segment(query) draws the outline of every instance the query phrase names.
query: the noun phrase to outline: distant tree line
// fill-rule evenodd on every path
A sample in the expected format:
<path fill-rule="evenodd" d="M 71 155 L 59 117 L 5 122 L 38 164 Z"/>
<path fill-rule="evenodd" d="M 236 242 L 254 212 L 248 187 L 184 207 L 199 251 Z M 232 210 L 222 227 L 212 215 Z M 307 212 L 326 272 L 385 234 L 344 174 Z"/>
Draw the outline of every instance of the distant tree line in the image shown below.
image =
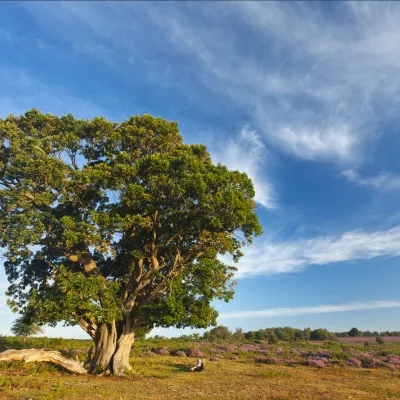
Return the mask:
<path fill-rule="evenodd" d="M 349 332 L 330 332 L 326 329 L 320 328 L 312 330 L 312 328 L 300 329 L 289 327 L 277 327 L 245 332 L 239 327 L 233 333 L 227 326 L 218 326 L 206 332 L 201 336 L 197 333 L 190 335 L 183 335 L 177 339 L 184 341 L 197 341 L 201 340 L 213 342 L 226 341 L 239 342 L 250 341 L 266 341 L 271 344 L 281 341 L 291 342 L 294 341 L 320 341 L 333 340 L 340 337 L 373 337 L 400 336 L 400 331 L 387 331 L 381 332 L 361 331 L 356 328 L 352 328 Z M 165 337 L 157 336 L 152 339 L 166 339 Z"/>
<path fill-rule="evenodd" d="M 375 337 L 382 336 L 380 337 L 392 336 L 399 337 L 400 335 L 400 331 L 385 331 L 381 332 L 375 331 L 361 331 L 356 328 L 352 328 L 350 331 L 346 332 L 337 332 L 335 333 L 336 337 Z"/>
<path fill-rule="evenodd" d="M 272 344 L 281 341 L 289 341 L 326 340 L 333 339 L 334 335 L 327 330 L 322 328 L 311 330 L 311 328 L 302 329 L 304 330 L 288 327 L 281 327 L 262 329 L 255 331 L 244 332 L 240 327 L 233 333 L 226 327 L 222 326 L 218 326 L 203 334 L 203 339 L 211 341 L 222 340 L 245 341 L 253 341 L 258 340 L 263 341 L 267 341 Z"/>

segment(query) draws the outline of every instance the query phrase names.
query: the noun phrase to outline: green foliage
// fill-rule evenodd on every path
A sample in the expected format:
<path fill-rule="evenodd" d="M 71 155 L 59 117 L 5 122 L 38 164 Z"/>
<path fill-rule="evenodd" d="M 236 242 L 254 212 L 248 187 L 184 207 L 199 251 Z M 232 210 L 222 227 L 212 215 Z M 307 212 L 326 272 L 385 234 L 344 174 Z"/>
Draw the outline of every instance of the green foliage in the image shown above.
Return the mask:
<path fill-rule="evenodd" d="M 257 331 L 249 331 L 244 334 L 246 339 L 251 340 L 266 340 L 273 344 L 279 341 L 301 341 L 308 340 L 310 335 L 309 328 L 302 330 L 294 328 L 288 327 L 277 327 L 275 328 L 261 329 Z"/>
<path fill-rule="evenodd" d="M 14 335 L 19 336 L 25 338 L 43 333 L 43 329 L 38 325 L 29 321 L 25 318 L 23 316 L 15 320 L 11 328 L 11 331 Z"/>
<path fill-rule="evenodd" d="M 376 343 L 380 344 L 381 345 L 385 344 L 384 343 L 384 339 L 380 336 L 377 336 L 376 339 Z"/>
<path fill-rule="evenodd" d="M 242 329 L 243 328 L 236 328 L 236 329 L 232 336 L 232 339 L 237 342 L 243 342 L 245 339 L 245 335 Z"/>
<path fill-rule="evenodd" d="M 101 118 L 79 120 L 70 115 L 59 117 L 42 113 L 34 109 L 18 117 L 12 115 L 0 121 L 0 246 L 5 248 L 5 268 L 9 281 L 10 306 L 35 322 L 54 324 L 62 320 L 69 324 L 79 324 L 91 334 L 89 327 L 104 322 L 121 321 L 130 314 L 137 331 L 146 332 L 154 326 L 205 327 L 216 323 L 217 313 L 210 304 L 216 298 L 228 301 L 233 297 L 233 267 L 220 262 L 217 255 L 230 254 L 236 262 L 242 254 L 241 248 L 252 241 L 252 236 L 262 234 L 255 212 L 254 191 L 251 180 L 244 174 L 213 163 L 204 145 L 184 145 L 176 123 L 147 115 L 133 116 L 122 123 L 113 123 Z"/>
<path fill-rule="evenodd" d="M 353 328 L 348 332 L 348 336 L 351 337 L 358 337 L 362 336 L 362 334 L 358 329 L 354 327 L 355 328 Z"/>
<path fill-rule="evenodd" d="M 232 337 L 232 332 L 225 326 L 217 326 L 209 331 L 209 335 L 208 336 L 209 340 L 214 341 L 226 341 L 231 339 Z"/>
<path fill-rule="evenodd" d="M 321 328 L 319 328 L 319 329 L 312 330 L 310 334 L 310 338 L 311 340 L 322 341 L 327 340 L 330 338 L 330 334 L 328 330 Z"/>

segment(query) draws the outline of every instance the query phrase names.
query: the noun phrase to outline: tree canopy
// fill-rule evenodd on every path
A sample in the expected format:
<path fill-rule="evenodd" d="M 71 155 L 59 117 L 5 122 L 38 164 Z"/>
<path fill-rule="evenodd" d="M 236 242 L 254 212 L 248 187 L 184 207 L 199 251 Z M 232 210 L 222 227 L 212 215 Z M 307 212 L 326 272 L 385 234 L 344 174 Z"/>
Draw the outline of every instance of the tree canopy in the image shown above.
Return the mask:
<path fill-rule="evenodd" d="M 251 180 L 243 173 L 228 170 L 224 165 L 214 165 L 204 145 L 184 145 L 176 123 L 148 115 L 133 116 L 121 123 L 114 123 L 102 118 L 82 120 L 69 115 L 60 117 L 42 113 L 34 109 L 20 116 L 11 115 L 0 121 L 0 246 L 5 249 L 5 270 L 11 284 L 8 291 L 11 307 L 36 323 L 55 325 L 59 320 L 72 325 L 78 324 L 98 343 L 104 325 L 118 344 L 122 336 L 157 326 L 196 327 L 203 328 L 216 323 L 217 311 L 210 305 L 213 299 L 231 300 L 233 293 L 233 275 L 236 268 L 223 264 L 219 255 L 230 254 L 236 262 L 242 254 L 241 247 L 251 242 L 253 236 L 262 233 L 255 211 L 254 192 Z"/>

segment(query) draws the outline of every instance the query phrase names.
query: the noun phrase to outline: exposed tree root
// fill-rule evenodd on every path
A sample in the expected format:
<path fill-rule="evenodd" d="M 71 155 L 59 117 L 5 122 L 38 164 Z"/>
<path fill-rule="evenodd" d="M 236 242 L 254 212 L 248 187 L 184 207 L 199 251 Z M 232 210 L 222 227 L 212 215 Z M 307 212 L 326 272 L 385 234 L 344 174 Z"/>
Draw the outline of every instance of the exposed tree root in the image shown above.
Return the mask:
<path fill-rule="evenodd" d="M 73 373 L 78 374 L 87 374 L 87 370 L 77 361 L 63 357 L 59 352 L 55 351 L 47 351 L 35 349 L 29 349 L 17 350 L 11 349 L 0 353 L 0 361 L 23 361 L 27 363 L 34 362 L 49 362 L 61 366 L 67 370 Z"/>

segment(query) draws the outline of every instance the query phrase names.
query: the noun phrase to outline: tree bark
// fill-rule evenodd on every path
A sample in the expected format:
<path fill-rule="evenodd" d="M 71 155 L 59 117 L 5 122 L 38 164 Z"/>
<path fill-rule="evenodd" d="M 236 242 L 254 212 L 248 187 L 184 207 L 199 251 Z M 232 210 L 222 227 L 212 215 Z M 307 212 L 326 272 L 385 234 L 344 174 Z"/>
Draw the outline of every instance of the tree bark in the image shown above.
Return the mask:
<path fill-rule="evenodd" d="M 96 332 L 94 339 L 95 345 L 95 351 L 93 356 L 89 355 L 90 359 L 90 373 L 103 372 L 112 368 L 111 361 L 116 349 L 117 341 L 117 332 L 115 322 L 112 323 L 104 323 L 99 325 Z"/>
<path fill-rule="evenodd" d="M 134 342 L 134 331 L 129 333 L 122 333 L 118 340 L 116 351 L 112 359 L 112 373 L 117 376 L 120 376 L 127 372 L 131 371 L 132 369 L 129 362 L 129 358 L 132 346 Z"/>
<path fill-rule="evenodd" d="M 118 338 L 115 354 L 113 355 L 112 364 L 112 373 L 115 375 L 122 375 L 132 369 L 130 365 L 129 360 L 130 353 L 134 340 L 135 335 L 134 331 L 133 320 L 129 309 L 125 314 L 122 329 Z"/>
<path fill-rule="evenodd" d="M 93 354 L 93 347 L 89 352 L 85 365 L 89 365 L 89 372 L 94 373 L 110 372 L 115 375 L 120 376 L 132 369 L 129 362 L 129 358 L 135 335 L 133 327 L 133 322 L 130 316 L 125 316 L 121 329 L 117 329 L 116 323 L 105 323 L 98 325 L 94 339 L 95 345 Z"/>

